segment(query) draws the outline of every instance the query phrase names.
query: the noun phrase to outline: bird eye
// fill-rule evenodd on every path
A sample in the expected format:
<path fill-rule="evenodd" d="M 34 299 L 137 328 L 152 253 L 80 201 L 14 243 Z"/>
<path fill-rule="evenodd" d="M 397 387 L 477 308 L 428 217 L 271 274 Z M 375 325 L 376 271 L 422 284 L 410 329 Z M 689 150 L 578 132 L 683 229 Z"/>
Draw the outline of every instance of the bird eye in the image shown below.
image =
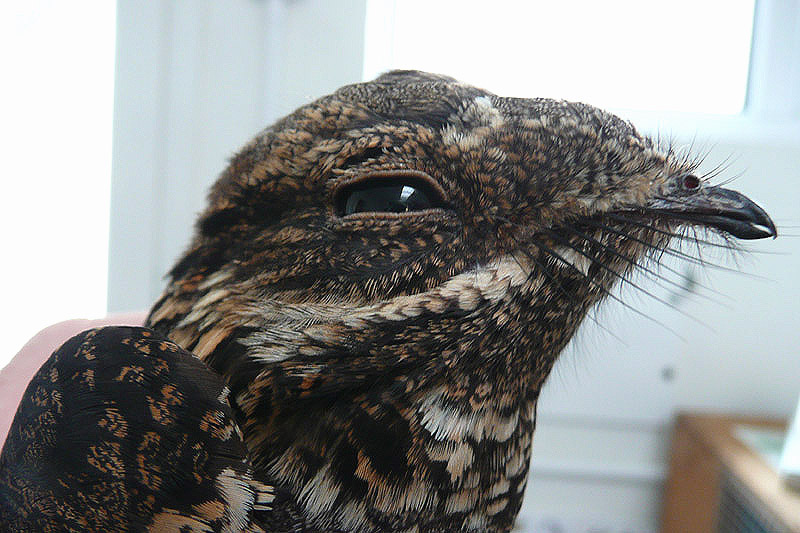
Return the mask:
<path fill-rule="evenodd" d="M 398 184 L 392 185 L 373 186 L 367 189 L 353 191 L 348 195 L 344 204 L 343 214 L 347 215 L 362 212 L 381 212 L 400 213 L 420 210 L 432 207 L 432 203 L 425 192 L 409 184 Z"/>
<path fill-rule="evenodd" d="M 682 181 L 683 187 L 687 190 L 695 190 L 699 188 L 700 182 L 699 178 L 693 175 L 689 174 L 689 175 L 684 176 Z"/>
<path fill-rule="evenodd" d="M 374 213 L 408 213 L 438 207 L 443 207 L 444 203 L 441 193 L 427 180 L 413 175 L 397 176 L 390 174 L 388 175 L 370 177 L 345 186 L 336 194 L 336 203 L 337 211 L 340 216 L 369 212 Z"/>

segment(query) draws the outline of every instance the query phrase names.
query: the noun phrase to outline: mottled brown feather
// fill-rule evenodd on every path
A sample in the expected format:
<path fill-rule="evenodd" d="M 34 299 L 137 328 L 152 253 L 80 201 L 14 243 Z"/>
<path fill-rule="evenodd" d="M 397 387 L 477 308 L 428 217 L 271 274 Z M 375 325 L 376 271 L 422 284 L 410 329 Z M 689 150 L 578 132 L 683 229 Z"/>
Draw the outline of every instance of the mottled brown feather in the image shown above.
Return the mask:
<path fill-rule="evenodd" d="M 696 164 L 639 134 L 628 122 L 588 105 L 544 99 L 503 98 L 447 77 L 413 71 L 395 71 L 370 82 L 347 86 L 303 107 L 259 134 L 236 155 L 212 189 L 188 250 L 171 271 L 169 285 L 150 313 L 147 325 L 206 362 L 229 386 L 232 415 L 244 434 L 243 471 L 257 494 L 269 494 L 270 505 L 256 506 L 248 516 L 267 531 L 315 531 L 502 532 L 511 530 L 525 490 L 539 392 L 555 361 L 589 311 L 640 263 L 668 248 L 671 235 L 688 225 L 707 225 L 747 239 L 774 234 L 774 226 L 764 212 L 740 195 L 687 180 Z M 343 212 L 352 192 L 405 181 L 424 190 L 433 199 L 428 207 L 404 212 Z M 664 199 L 747 212 L 734 220 L 671 209 Z"/>

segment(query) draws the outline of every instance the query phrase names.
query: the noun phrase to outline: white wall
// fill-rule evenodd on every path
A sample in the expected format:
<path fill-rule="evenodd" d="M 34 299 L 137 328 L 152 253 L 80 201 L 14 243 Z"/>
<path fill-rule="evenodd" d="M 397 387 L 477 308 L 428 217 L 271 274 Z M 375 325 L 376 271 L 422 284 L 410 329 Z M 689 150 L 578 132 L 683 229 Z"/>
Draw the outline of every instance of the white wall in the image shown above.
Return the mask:
<path fill-rule="evenodd" d="M 724 294 L 725 306 L 693 297 L 677 299 L 677 307 L 700 318 L 697 322 L 662 304 L 632 295 L 635 306 L 681 334 L 685 341 L 661 326 L 607 302 L 597 318 L 625 343 L 588 323 L 558 365 L 541 401 L 531 481 L 522 522 L 541 530 L 550 517 L 576 532 L 600 525 L 611 531 L 656 529 L 671 418 L 676 409 L 719 410 L 788 417 L 800 388 L 800 315 L 795 307 L 800 293 L 800 237 L 757 243 L 751 248 L 788 255 L 752 254 L 741 259 L 742 270 L 764 276 L 768 281 L 708 269 L 700 275 L 703 283 Z M 109 310 L 146 309 L 161 290 L 164 274 L 186 244 L 207 187 L 224 167 L 226 158 L 259 129 L 300 104 L 361 78 L 366 1 L 278 0 L 240 0 L 224 3 L 161 0 L 149 3 L 119 2 L 109 290 Z M 710 150 L 705 167 L 709 169 L 732 156 L 729 173 L 743 173 L 733 184 L 765 206 L 781 226 L 800 225 L 800 65 L 800 38 L 792 32 L 799 20 L 800 2 L 759 1 L 747 113 L 741 117 L 716 118 L 691 115 L 627 115 L 645 131 L 675 134 L 677 142 L 705 144 Z M 647 287 L 668 299 L 675 294 L 648 283 Z M 800 234 L 798 227 L 783 232 Z"/>

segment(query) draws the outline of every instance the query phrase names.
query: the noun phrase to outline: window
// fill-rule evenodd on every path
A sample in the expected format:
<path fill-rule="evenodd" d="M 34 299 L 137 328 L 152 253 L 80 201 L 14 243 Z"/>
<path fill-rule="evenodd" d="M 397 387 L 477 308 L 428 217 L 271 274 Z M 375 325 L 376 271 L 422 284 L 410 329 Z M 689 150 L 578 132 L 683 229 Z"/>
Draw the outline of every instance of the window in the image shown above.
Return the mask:
<path fill-rule="evenodd" d="M 51 323 L 71 318 L 104 316 L 106 305 L 106 295 L 115 29 L 115 2 L 104 0 L 67 2 L 42 1 L 6 3 L 0 9 L 0 45 L 5 82 L 0 90 L 3 121 L 2 131 L 4 200 L 0 220 L 3 231 L 3 300 L 0 315 L 3 334 L 0 338 L 0 367 L 4 366 L 32 335 Z"/>
<path fill-rule="evenodd" d="M 754 10 L 754 0 L 740 0 L 734 2 L 679 0 L 666 3 L 619 0 L 608 2 L 589 2 L 573 0 L 558 2 L 479 1 L 369 0 L 367 12 L 365 58 L 365 80 L 392 68 L 412 68 L 443 73 L 485 88 L 503 96 L 548 97 L 588 102 L 603 108 L 736 114 L 743 109 L 746 93 Z"/>

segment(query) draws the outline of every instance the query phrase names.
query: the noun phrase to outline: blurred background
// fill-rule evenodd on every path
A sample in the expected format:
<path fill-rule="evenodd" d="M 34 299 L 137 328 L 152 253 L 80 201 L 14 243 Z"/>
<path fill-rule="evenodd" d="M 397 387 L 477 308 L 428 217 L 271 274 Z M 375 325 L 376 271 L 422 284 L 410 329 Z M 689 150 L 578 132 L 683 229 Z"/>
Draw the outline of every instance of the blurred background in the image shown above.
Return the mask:
<path fill-rule="evenodd" d="M 640 130 L 705 156 L 703 171 L 724 167 L 717 181 L 736 178 L 732 185 L 768 209 L 784 237 L 747 246 L 749 255 L 702 249 L 703 257 L 729 271 L 673 260 L 664 273 L 675 285 L 639 280 L 642 285 L 674 308 L 622 286 L 622 297 L 648 318 L 609 302 L 594 314 L 604 330 L 588 320 L 558 364 L 542 396 L 530 483 L 520 524 L 529 531 L 655 531 L 659 527 L 674 416 L 684 409 L 788 418 L 800 392 L 800 96 L 800 1 L 780 0 L 567 1 L 562 2 L 374 0 L 252 0 L 54 1 L 37 0 L 0 6 L 0 52 L 6 80 L 0 87 L 4 200 L 0 216 L 4 240 L 1 368 L 38 329 L 60 320 L 148 308 L 163 288 L 165 273 L 188 242 L 194 218 L 202 208 L 206 191 L 240 145 L 280 116 L 345 84 L 366 80 L 391 68 L 414 68 L 447 74 L 506 96 L 566 98 L 605 107 L 634 122 Z"/>

